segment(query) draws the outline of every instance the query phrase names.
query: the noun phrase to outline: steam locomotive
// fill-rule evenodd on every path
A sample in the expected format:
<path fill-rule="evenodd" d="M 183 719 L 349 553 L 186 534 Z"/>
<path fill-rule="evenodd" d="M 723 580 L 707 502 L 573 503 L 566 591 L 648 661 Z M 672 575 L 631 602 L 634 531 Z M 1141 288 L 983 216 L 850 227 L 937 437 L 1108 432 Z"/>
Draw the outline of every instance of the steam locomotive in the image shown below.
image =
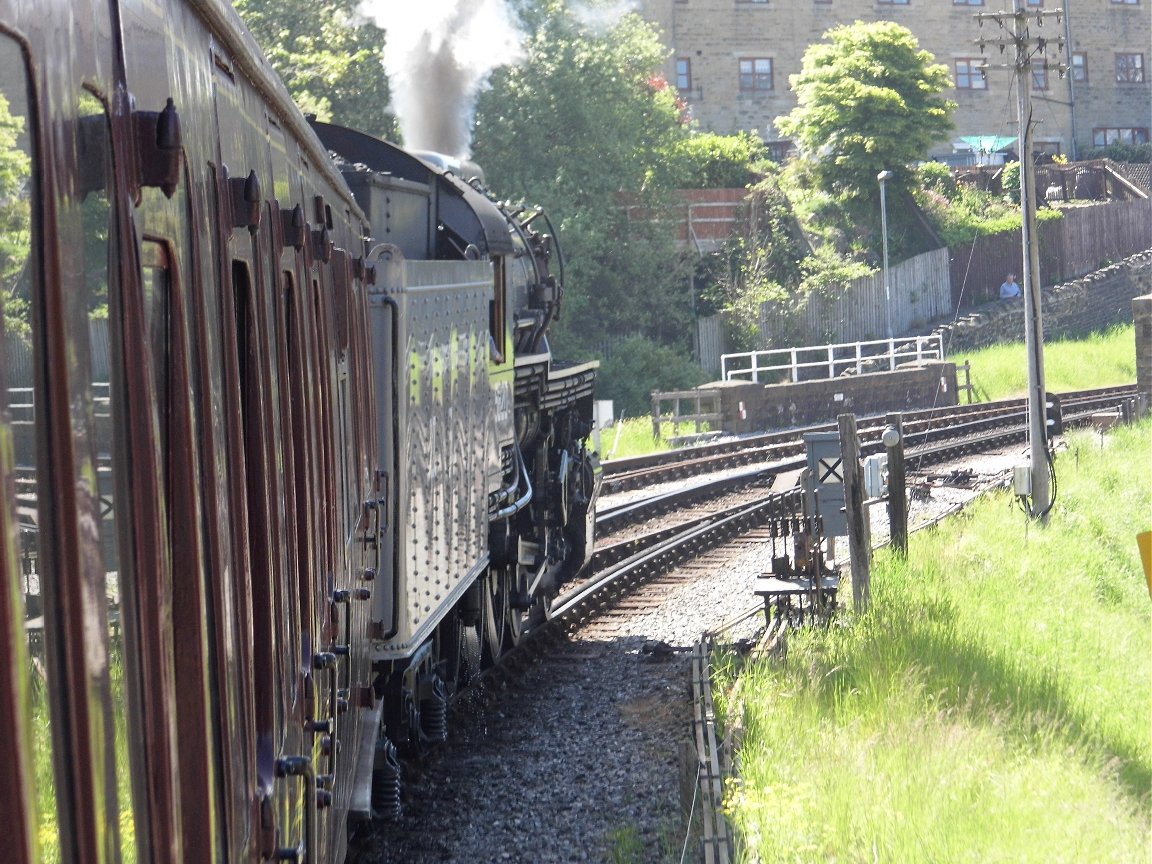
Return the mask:
<path fill-rule="evenodd" d="M 349 826 L 374 814 L 398 814 L 402 793 L 401 754 L 444 739 L 450 698 L 549 614 L 549 599 L 590 555 L 599 468 L 588 447 L 596 364 L 560 366 L 547 341 L 562 300 L 559 250 L 540 211 L 499 204 L 477 183 L 378 139 L 302 117 L 226 0 L 0 0 L 0 574 L 0 633 L 9 661 L 0 665 L 0 796 L 8 862 L 340 861 L 345 857 Z"/>

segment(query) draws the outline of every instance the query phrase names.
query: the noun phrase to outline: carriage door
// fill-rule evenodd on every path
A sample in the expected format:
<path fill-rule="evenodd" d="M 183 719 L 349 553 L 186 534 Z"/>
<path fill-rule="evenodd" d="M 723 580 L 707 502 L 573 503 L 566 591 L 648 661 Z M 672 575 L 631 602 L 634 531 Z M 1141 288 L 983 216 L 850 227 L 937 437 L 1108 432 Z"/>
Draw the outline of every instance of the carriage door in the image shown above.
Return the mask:
<path fill-rule="evenodd" d="M 116 325 L 125 311 L 113 180 L 108 109 L 102 94 L 81 88 L 57 95 L 57 107 L 69 113 L 52 140 L 72 157 L 51 176 L 40 171 L 22 49 L 0 35 L 0 343 L 4 379 L 0 384 L 0 572 L 3 576 L 0 629 L 8 654 L 0 697 L 5 771 L 0 786 L 0 810 L 5 817 L 4 861 L 166 860 L 151 827 L 153 814 L 173 811 L 172 789 L 150 784 L 150 759 L 164 757 L 147 749 L 163 731 L 141 720 L 141 679 L 148 662 L 140 653 L 139 593 L 142 552 L 132 521 L 134 457 L 125 447 L 129 413 Z M 42 196 L 55 202 L 50 212 L 38 212 Z M 148 454 L 139 459 L 147 472 Z"/>
<path fill-rule="evenodd" d="M 224 350 L 225 416 L 233 553 L 243 665 L 239 671 L 246 702 L 245 730 L 250 737 L 245 752 L 236 754 L 252 773 L 254 837 L 247 838 L 262 856 L 273 860 L 312 856 L 316 813 L 314 769 L 303 742 L 301 725 L 289 722 L 290 708 L 298 702 L 298 650 L 291 645 L 297 614 L 287 564 L 293 530 L 286 527 L 285 460 L 277 362 L 282 341 L 277 282 L 278 261 L 272 254 L 270 200 L 273 187 L 268 163 L 267 118 L 250 93 L 238 84 L 229 59 L 217 55 L 215 104 L 221 152 L 216 172 L 223 233 L 221 285 L 221 327 Z"/>

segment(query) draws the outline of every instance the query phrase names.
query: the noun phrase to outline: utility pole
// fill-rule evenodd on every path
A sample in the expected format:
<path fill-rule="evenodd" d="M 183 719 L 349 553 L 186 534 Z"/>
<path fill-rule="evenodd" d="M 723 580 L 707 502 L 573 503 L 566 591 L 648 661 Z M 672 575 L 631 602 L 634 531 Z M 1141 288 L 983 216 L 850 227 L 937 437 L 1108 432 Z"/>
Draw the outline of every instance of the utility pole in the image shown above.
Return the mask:
<path fill-rule="evenodd" d="M 1061 61 L 1065 46 L 1063 34 L 1059 29 L 1064 14 L 1062 10 L 1025 9 L 1025 0 L 1013 0 L 1014 7 L 1012 12 L 976 13 L 976 17 L 981 29 L 988 20 L 997 24 L 1001 32 L 994 37 L 976 39 L 982 54 L 987 46 L 997 46 L 1002 55 L 1011 50 L 1000 67 L 1014 70 L 1018 95 L 1019 142 L 1023 261 L 1022 273 L 1025 305 L 1025 338 L 1028 361 L 1028 406 L 1030 461 L 1030 515 L 1045 524 L 1052 503 L 1048 440 L 1046 427 L 1042 313 L 1039 271 L 1031 93 L 1034 69 L 1057 69 L 1062 78 L 1068 69 L 1062 62 L 1049 63 L 1046 53 L 1050 40 L 1056 43 Z M 1031 35 L 1032 24 L 1039 33 L 1046 19 L 1053 19 L 1057 25 L 1053 40 Z M 989 67 L 981 67 L 981 75 Z"/>

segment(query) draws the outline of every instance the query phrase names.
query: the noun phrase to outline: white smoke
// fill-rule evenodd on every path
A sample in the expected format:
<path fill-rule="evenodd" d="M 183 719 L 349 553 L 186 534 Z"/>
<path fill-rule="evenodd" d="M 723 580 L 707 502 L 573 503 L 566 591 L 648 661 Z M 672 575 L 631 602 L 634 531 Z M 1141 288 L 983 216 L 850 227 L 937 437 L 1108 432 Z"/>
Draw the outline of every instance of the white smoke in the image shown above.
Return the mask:
<path fill-rule="evenodd" d="M 569 5 L 570 14 L 590 32 L 599 36 L 603 36 L 627 14 L 639 9 L 639 0 L 620 0 L 608 3 L 601 2 L 593 3 L 576 1 Z"/>
<path fill-rule="evenodd" d="M 366 0 L 359 9 L 386 31 L 385 61 L 392 97 L 392 108 L 398 119 L 406 147 L 464 157 L 469 155 L 476 97 L 488 84 L 491 72 L 500 66 L 514 64 L 523 57 L 523 35 L 516 17 L 502 0 Z"/>

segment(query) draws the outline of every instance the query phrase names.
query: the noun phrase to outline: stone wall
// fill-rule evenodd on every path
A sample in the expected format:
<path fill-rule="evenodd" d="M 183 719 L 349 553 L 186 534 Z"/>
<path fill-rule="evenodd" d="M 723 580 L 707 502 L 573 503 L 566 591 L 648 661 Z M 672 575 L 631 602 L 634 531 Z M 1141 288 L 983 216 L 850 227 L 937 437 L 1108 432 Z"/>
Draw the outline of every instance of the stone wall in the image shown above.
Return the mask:
<path fill-rule="evenodd" d="M 1132 298 L 1152 291 L 1152 248 L 1111 266 L 1064 284 L 1041 289 L 1044 339 L 1073 338 L 1132 321 Z M 998 343 L 1023 341 L 1025 337 L 1024 298 L 1020 297 L 992 302 L 961 318 L 934 331 L 943 337 L 946 357 Z"/>
<path fill-rule="evenodd" d="M 833 422 L 842 413 L 854 413 L 858 416 L 876 415 L 890 412 L 957 404 L 956 367 L 951 363 L 931 363 L 887 372 L 856 375 L 823 380 L 769 385 L 730 381 L 706 385 L 708 389 L 720 390 L 724 432 L 740 434 Z"/>
<path fill-rule="evenodd" d="M 1135 340 L 1137 383 L 1138 391 L 1145 396 L 1145 400 L 1152 400 L 1152 293 L 1133 299 L 1131 303 L 1132 313 L 1135 324 Z"/>

